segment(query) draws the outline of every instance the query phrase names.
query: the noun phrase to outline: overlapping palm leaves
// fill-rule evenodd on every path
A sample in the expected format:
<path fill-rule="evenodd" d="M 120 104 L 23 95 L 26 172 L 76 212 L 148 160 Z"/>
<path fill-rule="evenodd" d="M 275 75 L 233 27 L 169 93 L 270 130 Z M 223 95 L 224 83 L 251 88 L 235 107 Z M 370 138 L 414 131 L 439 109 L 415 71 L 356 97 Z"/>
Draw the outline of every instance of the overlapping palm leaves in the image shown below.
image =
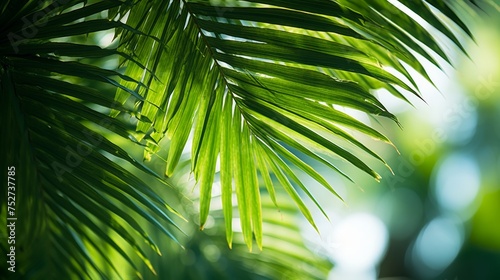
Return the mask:
<path fill-rule="evenodd" d="M 282 202 L 278 211 L 268 195 L 263 195 L 262 201 L 263 221 L 263 251 L 255 250 L 249 252 L 241 231 L 235 232 L 232 249 L 228 247 L 225 235 L 223 211 L 220 207 L 220 194 L 213 197 L 214 204 L 219 205 L 211 210 L 211 220 L 203 231 L 199 231 L 194 222 L 190 224 L 190 236 L 187 242 L 183 242 L 186 248 L 180 248 L 177 244 L 162 242 L 159 247 L 161 251 L 166 253 L 161 256 L 152 255 L 151 262 L 156 269 L 157 275 L 152 275 L 144 266 L 142 273 L 145 279 L 238 279 L 246 280 L 257 279 L 326 279 L 332 265 L 324 256 L 320 247 L 307 248 L 300 231 L 300 220 L 294 203 L 286 198 L 287 194 L 278 189 L 277 196 Z M 162 233 L 150 226 L 149 231 L 154 239 L 161 239 Z M 193 215 L 193 219 L 198 216 Z"/>
<path fill-rule="evenodd" d="M 127 27 L 122 23 L 99 18 L 99 13 L 125 4 L 120 1 L 103 1 L 85 5 L 83 1 L 3 1 L 0 7 L 2 13 L 0 53 L 1 64 L 2 112 L 6 119 L 2 118 L 3 128 L 2 139 L 8 142 L 1 147 L 6 149 L 5 166 L 13 165 L 17 170 L 17 227 L 18 275 L 35 279 L 63 278 L 70 279 L 70 275 L 86 278 L 87 264 L 99 270 L 88 250 L 93 248 L 111 263 L 101 247 L 101 240 L 117 251 L 135 267 L 139 267 L 110 234 L 114 232 L 140 256 L 145 265 L 149 265 L 148 258 L 137 242 L 142 238 L 156 251 L 156 245 L 140 223 L 146 221 L 153 224 L 167 236 L 175 239 L 172 227 L 164 226 L 173 223 L 171 210 L 160 195 L 152 191 L 149 185 L 118 163 L 118 158 L 149 176 L 149 180 L 165 181 L 109 138 L 120 137 L 135 142 L 133 128 L 121 119 L 108 117 L 111 109 L 130 115 L 132 111 L 114 102 L 116 88 L 122 88 L 141 103 L 143 99 L 133 88 L 128 89 L 120 86 L 119 81 L 123 79 L 139 85 L 134 78 L 87 63 L 85 59 L 103 58 L 114 55 L 133 59 L 113 49 L 103 49 L 98 46 L 75 42 L 79 36 L 102 30 Z M 6 200 L 2 200 L 2 213 L 6 208 Z M 70 35 L 72 40 L 61 40 Z"/>
<path fill-rule="evenodd" d="M 304 156 L 317 160 L 351 179 L 332 164 L 331 157 L 340 157 L 378 180 L 380 176 L 360 159 L 356 153 L 365 152 L 385 163 L 382 158 L 351 135 L 346 129 L 362 132 L 375 139 L 390 143 L 385 136 L 342 111 L 341 107 L 351 108 L 368 114 L 397 120 L 371 92 L 382 87 L 404 100 L 404 94 L 418 94 L 418 88 L 407 67 L 411 67 L 430 80 L 423 66 L 416 58 L 417 53 L 440 67 L 436 57 L 450 61 L 437 38 L 411 16 L 403 12 L 405 6 L 418 14 L 424 22 L 429 23 L 463 50 L 457 34 L 472 34 L 446 1 L 414 1 L 397 5 L 386 1 L 332 1 L 328 0 L 298 1 L 257 0 L 253 1 L 226 1 L 218 5 L 205 1 L 142 1 L 132 7 L 126 24 L 155 37 L 136 36 L 120 47 L 124 52 L 144 58 L 141 63 L 152 69 L 151 73 L 129 62 L 125 74 L 137 77 L 146 85 L 138 90 L 148 103 L 141 103 L 141 114 L 149 121 L 139 121 L 137 129 L 148 143 L 144 158 L 150 158 L 158 149 L 165 134 L 171 142 L 165 171 L 168 176 L 172 175 L 189 138 L 192 126 L 192 169 L 200 188 L 200 226 L 204 225 L 209 213 L 212 186 L 215 172 L 220 172 L 228 244 L 232 242 L 232 193 L 236 192 L 239 216 L 245 239 L 250 248 L 254 237 L 260 248 L 262 239 L 259 176 L 272 197 L 278 185 L 287 191 L 307 219 L 314 225 L 312 217 L 297 189 L 321 207 L 293 171 L 292 167 L 299 168 L 336 195 L 334 188 L 300 157 Z M 387 72 L 386 67 L 392 67 L 401 73 L 405 81 Z M 125 93 L 118 93 L 117 100 L 122 102 L 128 98 Z M 125 31 L 123 38 L 135 36 Z M 345 147 L 346 142 L 358 150 Z M 123 82 L 128 88 L 131 82 Z"/>
<path fill-rule="evenodd" d="M 12 135 L 4 147 L 11 147 L 5 165 L 17 163 L 19 183 L 20 214 L 31 219 L 24 226 L 32 235 L 21 242 L 29 250 L 42 255 L 50 248 L 58 252 L 40 264 L 41 270 L 34 266 L 24 269 L 25 273 L 47 273 L 64 260 L 71 259 L 64 271 L 68 276 L 87 271 L 86 263 L 100 271 L 87 252 L 89 246 L 98 251 L 109 262 L 96 240 L 100 238 L 135 266 L 127 253 L 101 227 L 106 226 L 121 236 L 149 266 L 148 258 L 137 243 L 138 235 L 156 250 L 155 243 L 135 219 L 140 217 L 174 239 L 172 211 L 160 195 L 115 160 L 120 159 L 144 173 L 150 179 L 166 184 L 162 174 L 158 176 L 110 139 L 115 136 L 145 147 L 145 159 L 151 159 L 168 137 L 169 151 L 164 170 L 167 176 L 173 175 L 186 144 L 191 141 L 192 170 L 200 188 L 200 226 L 204 225 L 208 217 L 215 174 L 220 173 L 227 242 L 233 244 L 233 204 L 237 204 L 244 240 L 249 248 L 254 240 L 261 248 L 263 238 L 260 181 L 264 184 L 272 201 L 278 204 L 275 187 L 284 188 L 310 223 L 315 224 L 300 192 L 315 202 L 314 197 L 293 170 L 300 169 L 337 195 L 333 187 L 302 158 L 309 157 L 351 179 L 333 164 L 332 158 L 339 157 L 378 180 L 380 176 L 359 158 L 358 153 L 367 153 L 384 163 L 383 159 L 350 134 L 349 130 L 361 132 L 375 139 L 390 143 L 385 136 L 341 110 L 344 106 L 372 115 L 397 120 L 371 92 L 382 87 L 404 100 L 404 94 L 417 94 L 418 88 L 406 67 L 411 67 L 429 80 L 428 74 L 415 56 L 419 55 L 439 66 L 437 56 L 448 62 L 447 55 L 436 36 L 420 25 L 424 21 L 462 49 L 459 38 L 472 35 L 449 1 L 414 1 L 398 4 L 394 1 L 269 0 L 253 1 L 160 1 L 26 1 L 3 1 L 0 5 L 2 111 L 8 116 L 4 129 Z M 103 49 L 94 44 L 78 43 L 78 37 L 104 30 L 114 30 L 120 47 Z M 124 72 L 100 68 L 84 59 L 101 59 L 109 56 L 120 56 Z M 395 68 L 405 78 L 398 78 L 388 72 L 385 67 Z M 403 12 L 404 6 L 416 13 L 420 20 Z M 464 1 L 463 9 L 472 9 L 475 1 Z M 134 128 L 123 116 L 137 120 Z"/>

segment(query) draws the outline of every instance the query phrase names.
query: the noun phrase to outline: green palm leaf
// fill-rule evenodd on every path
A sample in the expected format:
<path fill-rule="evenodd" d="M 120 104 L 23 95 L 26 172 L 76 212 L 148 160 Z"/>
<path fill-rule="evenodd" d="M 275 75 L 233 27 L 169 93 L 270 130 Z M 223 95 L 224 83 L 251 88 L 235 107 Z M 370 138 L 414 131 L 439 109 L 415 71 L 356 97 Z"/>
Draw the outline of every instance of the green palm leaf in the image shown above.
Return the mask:
<path fill-rule="evenodd" d="M 236 230 L 232 244 L 232 248 L 228 248 L 225 235 L 224 222 L 224 211 L 218 202 L 221 198 L 218 194 L 212 197 L 213 205 L 210 215 L 211 222 L 207 223 L 204 231 L 199 231 L 194 220 L 191 224 L 191 234 L 186 238 L 184 250 L 172 242 L 165 242 L 160 245 L 160 250 L 169 253 L 162 256 L 152 256 L 151 262 L 157 270 L 157 276 L 152 274 L 143 268 L 144 279 L 275 279 L 326 279 L 332 265 L 320 252 L 319 248 L 309 248 L 304 241 L 299 228 L 300 220 L 294 202 L 279 188 L 275 194 L 281 203 L 278 210 L 269 195 L 263 193 L 262 198 L 263 227 L 262 232 L 263 250 L 249 252 L 241 230 Z M 198 213 L 193 204 L 183 204 L 182 208 L 189 213 L 192 220 L 197 219 Z M 161 238 L 161 234 L 150 226 L 149 231 L 155 239 Z M 191 194 L 195 202 L 198 201 L 197 194 Z M 235 217 L 236 221 L 242 217 Z M 235 203 L 234 208 L 238 208 Z"/>
<path fill-rule="evenodd" d="M 135 63 L 124 60 L 126 76 L 137 77 L 144 86 L 137 89 L 146 102 L 141 103 L 140 113 L 147 121 L 139 121 L 136 129 L 146 143 L 145 159 L 157 152 L 167 135 L 170 147 L 164 174 L 169 176 L 173 174 L 192 131 L 192 170 L 200 188 L 200 224 L 202 228 L 208 217 L 214 173 L 220 172 L 223 192 L 222 196 L 228 241 L 232 242 L 232 192 L 236 193 L 242 230 L 246 244 L 251 248 L 253 236 L 262 247 L 262 213 L 260 207 L 260 190 L 256 180 L 257 173 L 263 175 L 268 190 L 272 195 L 275 185 L 267 176 L 275 176 L 312 224 L 313 220 L 295 188 L 299 188 L 314 202 L 314 197 L 295 175 L 290 166 L 294 165 L 307 173 L 336 195 L 335 191 L 321 176 L 292 152 L 291 147 L 302 155 L 312 158 L 340 172 L 332 162 L 332 158 L 341 158 L 379 181 L 379 173 L 359 159 L 360 153 L 366 153 L 385 163 L 381 157 L 350 135 L 346 128 L 364 133 L 378 140 L 391 143 L 385 136 L 340 110 L 338 106 L 350 108 L 372 115 L 397 120 L 372 93 L 373 89 L 386 88 L 394 95 L 406 101 L 405 94 L 418 94 L 417 86 L 406 64 L 431 81 L 422 65 L 416 58 L 417 53 L 439 67 L 438 59 L 449 63 L 448 56 L 438 39 L 400 6 L 405 5 L 462 49 L 459 33 L 472 35 L 448 1 L 416 1 L 398 6 L 387 1 L 271 0 L 227 1 L 215 6 L 208 1 L 138 1 L 127 14 L 119 12 L 120 17 L 127 15 L 127 24 L 149 36 L 138 36 L 125 29 L 121 35 L 126 39 L 119 50 L 138 59 L 150 72 Z M 115 99 L 122 104 L 131 96 L 120 89 Z M 392 67 L 401 73 L 406 82 L 388 72 L 386 67 Z M 121 84 L 129 89 L 134 82 L 125 81 Z"/>
<path fill-rule="evenodd" d="M 18 250 L 19 276 L 34 279 L 104 278 L 123 275 L 115 257 L 129 264 L 139 278 L 144 267 L 154 274 L 150 252 L 159 253 L 158 239 L 165 235 L 177 242 L 179 214 L 165 201 L 170 197 L 152 186 L 169 187 L 168 181 L 137 160 L 135 154 L 144 152 L 144 159 L 150 159 L 168 144 L 164 174 L 171 176 L 178 172 L 181 156 L 190 142 L 191 170 L 200 188 L 200 228 L 204 227 L 210 212 L 214 180 L 220 175 L 222 211 L 225 222 L 226 240 L 238 253 L 244 247 L 268 248 L 269 253 L 239 256 L 253 266 L 259 266 L 271 279 L 282 264 L 273 260 L 277 254 L 286 257 L 286 265 L 292 267 L 302 258 L 310 257 L 297 238 L 285 241 L 303 255 L 265 244 L 287 239 L 280 235 L 272 237 L 264 228 L 274 224 L 279 232 L 296 231 L 297 227 L 270 218 L 270 206 L 289 207 L 280 194 L 285 191 L 309 222 L 316 226 L 304 199 L 312 200 L 321 209 L 313 194 L 293 171 L 297 168 L 312 177 L 337 197 L 336 191 L 303 157 L 314 159 L 351 180 L 334 162 L 340 158 L 379 181 L 379 174 L 361 159 L 366 154 L 385 164 L 384 160 L 350 132 L 360 132 L 374 139 L 391 144 L 388 138 L 368 125 L 345 113 L 342 108 L 349 108 L 374 116 L 397 120 L 372 93 L 381 87 L 405 101 L 410 93 L 418 96 L 418 86 L 409 71 L 409 66 L 432 83 L 417 55 L 440 67 L 451 60 L 439 37 L 446 37 L 464 52 L 463 37 L 472 35 L 451 1 L 433 0 L 400 3 L 396 1 L 271 0 L 225 1 L 216 5 L 209 1 L 159 0 L 143 1 L 25 0 L 0 2 L 0 80 L 2 113 L 6 116 L 3 127 L 2 147 L 8 149 L 3 166 L 16 166 L 19 220 Z M 296 273 L 301 278 L 322 278 L 328 269 L 328 264 L 321 264 L 315 269 Z M 99 35 L 102 31 L 115 33 L 112 47 L 98 47 Z M 239 217 L 242 233 L 233 233 L 233 217 Z M 459 8 L 469 10 L 480 1 L 464 1 Z M 148 235 L 146 224 L 160 231 L 161 237 Z M 431 25 L 437 32 L 429 32 L 422 22 Z M 387 68 L 393 68 L 402 75 L 392 75 Z"/>
<path fill-rule="evenodd" d="M 16 166 L 18 234 L 17 238 L 18 262 L 17 273 L 31 279 L 71 279 L 76 276 L 83 279 L 95 274 L 105 279 L 104 267 L 89 254 L 89 250 L 96 250 L 100 256 L 107 260 L 107 266 L 117 270 L 107 255 L 113 250 L 138 271 L 140 266 L 134 261 L 132 255 L 137 255 L 147 268 L 154 271 L 148 259 L 150 253 L 142 248 L 141 240 L 147 243 L 150 251 L 160 253 L 155 242 L 145 230 L 143 224 L 150 223 L 175 241 L 178 233 L 173 216 L 177 215 L 162 197 L 150 187 L 151 181 L 157 181 L 165 187 L 169 187 L 164 179 L 120 147 L 119 143 L 128 142 L 141 149 L 130 121 L 140 117 L 132 106 L 123 106 L 114 102 L 114 93 L 119 87 L 138 103 L 145 101 L 134 88 L 143 85 L 138 81 L 117 71 L 95 66 L 91 59 L 106 59 L 111 60 L 123 57 L 143 68 L 134 58 L 111 48 L 97 47 L 91 40 L 97 31 L 123 28 L 131 32 L 131 28 L 120 22 L 100 18 L 100 14 L 110 9 L 126 6 L 122 1 L 103 1 L 86 5 L 84 1 L 3 1 L 1 5 L 0 58 L 1 65 L 0 80 L 3 119 L 2 148 L 7 147 L 2 166 Z M 111 110 L 121 112 L 120 118 L 109 117 Z M 140 171 L 141 178 L 130 172 L 131 167 Z M 122 80 L 136 86 L 128 88 L 121 85 Z M 7 207 L 2 199 L 2 212 Z M 120 239 L 112 238 L 112 234 L 120 235 Z M 126 251 L 127 247 L 131 248 L 131 254 Z"/>

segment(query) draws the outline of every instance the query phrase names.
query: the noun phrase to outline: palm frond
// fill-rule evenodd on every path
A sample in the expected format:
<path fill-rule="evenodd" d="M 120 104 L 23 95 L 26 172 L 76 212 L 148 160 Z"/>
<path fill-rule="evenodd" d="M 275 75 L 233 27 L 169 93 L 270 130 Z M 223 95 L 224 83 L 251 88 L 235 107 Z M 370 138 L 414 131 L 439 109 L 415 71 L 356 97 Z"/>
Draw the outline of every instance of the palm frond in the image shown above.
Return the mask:
<path fill-rule="evenodd" d="M 407 100 L 405 95 L 418 93 L 418 88 L 407 67 L 411 67 L 430 81 L 428 74 L 416 56 L 421 56 L 440 67 L 440 60 L 449 62 L 447 51 L 439 42 L 437 33 L 428 31 L 421 22 L 429 24 L 464 51 L 459 34 L 472 35 L 449 1 L 412 1 L 408 3 L 393 1 L 268 0 L 226 1 L 216 5 L 209 1 L 137 1 L 127 16 L 127 24 L 143 33 L 155 37 L 136 36 L 124 29 L 120 50 L 138 59 L 150 72 L 131 62 L 125 62 L 127 76 L 138 77 L 144 85 L 138 91 L 145 101 L 140 109 L 142 117 L 153 122 L 139 121 L 136 129 L 147 143 L 145 158 L 149 159 L 159 148 L 166 135 L 170 146 L 165 172 L 168 176 L 172 175 L 192 132 L 192 170 L 200 188 L 200 223 L 202 228 L 208 216 L 214 173 L 219 172 L 222 179 L 222 196 L 228 241 L 232 243 L 232 193 L 236 193 L 243 235 L 248 246 L 252 247 L 252 237 L 256 238 L 258 247 L 262 246 L 262 215 L 259 186 L 256 179 L 258 174 L 263 175 L 268 190 L 272 194 L 276 185 L 268 176 L 276 177 L 314 227 L 312 218 L 296 188 L 298 188 L 317 204 L 315 198 L 292 171 L 291 166 L 295 166 L 310 175 L 337 196 L 335 189 L 296 154 L 314 159 L 350 178 L 334 165 L 332 159 L 341 158 L 379 181 L 379 174 L 358 157 L 365 152 L 385 164 L 383 159 L 351 135 L 346 129 L 358 131 L 378 140 L 391 143 L 384 135 L 342 111 L 342 106 L 372 115 L 397 120 L 372 93 L 373 89 L 386 88 L 397 97 Z M 130 97 L 120 89 L 115 99 L 122 104 Z M 395 69 L 405 78 L 399 78 L 387 71 L 388 66 Z M 418 14 L 421 20 L 406 12 L 404 6 Z M 130 87 L 132 82 L 123 82 L 123 86 Z"/>
<path fill-rule="evenodd" d="M 2 1 L 0 44 L 2 113 L 6 116 L 2 134 L 8 143 L 2 143 L 2 149 L 6 149 L 3 166 L 15 166 L 16 170 L 18 232 L 17 241 L 18 262 L 17 273 L 29 279 L 71 279 L 76 276 L 83 279 L 95 274 L 105 279 L 104 268 L 89 255 L 89 250 L 95 250 L 114 267 L 107 255 L 109 251 L 103 249 L 108 247 L 138 271 L 132 256 L 123 249 L 128 247 L 153 271 L 148 259 L 148 253 L 142 249 L 141 241 L 145 241 L 153 252 L 159 253 L 156 243 L 145 230 L 140 221 L 154 225 L 164 234 L 176 241 L 176 213 L 163 198 L 150 188 L 151 181 L 157 181 L 168 187 L 165 180 L 118 145 L 125 141 L 141 148 L 130 122 L 140 117 L 132 106 L 114 103 L 114 93 L 119 87 L 138 104 L 145 101 L 135 88 L 142 85 L 139 81 L 118 71 L 96 66 L 87 60 L 107 58 L 110 62 L 122 56 L 130 61 L 136 60 L 112 48 L 101 48 L 92 42 L 97 31 L 123 28 L 131 32 L 131 28 L 118 21 L 103 19 L 101 14 L 125 5 L 123 1 L 104 1 L 88 4 L 84 1 L 60 1 Z M 130 167 L 141 171 L 142 179 L 130 172 Z M 109 117 L 111 110 L 121 112 L 120 118 Z M 121 85 L 122 80 L 136 86 L 128 88 Z M 2 200 L 2 211 L 4 211 L 6 200 Z M 110 238 L 115 233 L 121 238 Z M 43 263 L 33 262 L 36 258 Z"/>
<path fill-rule="evenodd" d="M 300 221 L 297 210 L 293 202 L 283 190 L 277 190 L 275 195 L 281 202 L 278 211 L 269 195 L 263 193 L 262 200 L 263 226 L 263 250 L 259 252 L 249 252 L 240 228 L 235 232 L 232 248 L 227 248 L 224 225 L 224 210 L 220 208 L 220 194 L 211 198 L 214 203 L 210 216 L 210 221 L 204 231 L 199 231 L 196 227 L 198 213 L 193 204 L 184 204 L 182 208 L 186 210 L 191 220 L 191 234 L 181 243 L 185 244 L 185 251 L 172 242 L 165 242 L 160 245 L 160 250 L 169 253 L 162 256 L 153 256 L 151 260 L 152 265 L 157 268 L 157 275 L 153 275 L 143 267 L 144 279 L 240 279 L 244 280 L 259 279 L 326 279 L 332 267 L 332 263 L 315 248 L 309 248 L 304 241 L 299 227 Z M 151 226 L 149 230 L 154 238 L 162 238 L 159 233 Z M 196 203 L 198 194 L 190 194 Z M 234 216 L 235 221 L 242 217 Z"/>
<path fill-rule="evenodd" d="M 167 176 L 174 174 L 187 144 L 191 144 L 191 169 L 200 188 L 200 227 L 204 227 L 209 214 L 214 178 L 220 173 L 222 210 L 225 222 L 226 241 L 237 250 L 255 244 L 261 249 L 274 240 L 265 231 L 271 203 L 284 207 L 280 192 L 285 190 L 312 226 L 315 222 L 304 201 L 305 195 L 321 209 L 310 189 L 301 182 L 293 168 L 303 171 L 337 196 L 335 189 L 303 157 L 318 161 L 350 180 L 350 176 L 335 166 L 335 159 L 342 159 L 379 181 L 379 174 L 361 159 L 366 154 L 385 164 L 384 160 L 349 131 L 355 131 L 390 144 L 386 136 L 345 112 L 342 108 L 349 108 L 374 116 L 397 120 L 372 93 L 379 87 L 406 101 L 409 94 L 419 95 L 418 86 L 409 71 L 409 66 L 432 83 L 417 55 L 438 66 L 450 62 L 449 53 L 439 39 L 445 37 L 463 51 L 463 37 L 472 35 L 451 1 L 433 0 L 402 3 L 396 1 L 262 0 L 212 2 L 179 0 L 117 1 L 53 0 L 49 1 L 9 0 L 0 3 L 0 84 L 5 121 L 2 148 L 8 147 L 3 166 L 16 166 L 19 205 L 17 215 L 27 220 L 19 224 L 19 276 L 36 279 L 109 277 L 108 266 L 121 276 L 115 260 L 107 255 L 113 251 L 140 276 L 143 265 L 153 274 L 149 251 L 159 253 L 159 247 L 143 226 L 148 223 L 176 241 L 178 214 L 151 185 L 169 186 L 165 180 L 130 154 L 145 147 L 144 158 L 149 159 L 168 142 L 169 151 L 164 169 Z M 271 273 L 280 263 L 272 262 L 273 248 L 266 255 L 242 256 Z M 114 31 L 115 47 L 98 47 L 96 32 Z M 303 277 L 322 278 L 327 266 Z M 233 233 L 233 217 L 238 217 L 242 233 Z M 463 1 L 461 9 L 476 7 L 480 1 Z M 290 267 L 299 258 L 289 252 Z M 393 68 L 402 75 L 392 75 L 387 68 Z M 138 149 L 121 148 L 124 142 Z M 119 61 L 123 68 L 109 67 Z M 426 24 L 435 29 L 429 32 Z"/>

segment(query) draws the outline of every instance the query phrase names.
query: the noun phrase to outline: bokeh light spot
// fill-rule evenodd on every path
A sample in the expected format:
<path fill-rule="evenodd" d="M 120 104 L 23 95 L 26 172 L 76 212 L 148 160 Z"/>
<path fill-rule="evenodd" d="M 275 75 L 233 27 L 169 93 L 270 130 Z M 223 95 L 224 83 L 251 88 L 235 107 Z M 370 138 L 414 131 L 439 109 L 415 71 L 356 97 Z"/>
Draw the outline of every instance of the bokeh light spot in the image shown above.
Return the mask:
<path fill-rule="evenodd" d="M 462 225 L 449 218 L 441 216 L 433 219 L 420 232 L 411 250 L 411 263 L 416 272 L 424 278 L 429 278 L 434 277 L 448 267 L 457 256 L 464 241 L 464 233 Z"/>
<path fill-rule="evenodd" d="M 461 154 L 454 154 L 447 157 L 440 165 L 437 173 L 434 193 L 437 201 L 442 208 L 454 212 L 459 212 L 467 209 L 474 201 L 478 195 L 480 184 L 480 172 L 477 163 L 469 156 Z"/>
<path fill-rule="evenodd" d="M 332 249 L 331 253 L 336 266 L 353 270 L 367 270 L 376 266 L 385 252 L 388 240 L 388 232 L 383 222 L 377 217 L 371 214 L 366 214 L 362 213 L 349 216 L 340 222 L 333 230 L 333 239 L 335 243 L 341 245 Z"/>

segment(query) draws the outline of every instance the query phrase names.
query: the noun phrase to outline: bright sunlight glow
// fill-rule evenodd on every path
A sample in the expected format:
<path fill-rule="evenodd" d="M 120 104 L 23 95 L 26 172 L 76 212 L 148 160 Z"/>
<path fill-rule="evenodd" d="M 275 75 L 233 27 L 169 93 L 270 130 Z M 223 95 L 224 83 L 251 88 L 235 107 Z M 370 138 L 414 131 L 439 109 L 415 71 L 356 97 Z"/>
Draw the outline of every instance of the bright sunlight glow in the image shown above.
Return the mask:
<path fill-rule="evenodd" d="M 335 244 L 341 244 L 331 249 L 331 255 L 336 265 L 333 272 L 335 275 L 335 270 L 342 271 L 344 276 L 348 270 L 359 276 L 359 272 L 374 270 L 383 256 L 385 252 L 388 240 L 388 231 L 382 221 L 377 217 L 371 214 L 361 213 L 349 216 L 342 220 L 334 229 L 332 235 L 332 239 Z"/>

